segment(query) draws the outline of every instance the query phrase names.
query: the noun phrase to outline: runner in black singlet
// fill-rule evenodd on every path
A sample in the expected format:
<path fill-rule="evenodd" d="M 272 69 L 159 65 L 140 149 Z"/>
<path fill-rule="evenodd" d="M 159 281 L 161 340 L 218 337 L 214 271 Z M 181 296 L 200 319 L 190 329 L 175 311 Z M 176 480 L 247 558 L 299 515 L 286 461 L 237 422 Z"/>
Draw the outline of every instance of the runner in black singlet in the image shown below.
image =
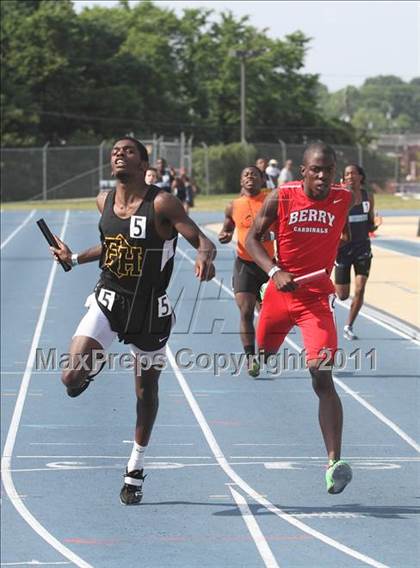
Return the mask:
<path fill-rule="evenodd" d="M 366 177 L 365 173 L 362 167 L 356 164 L 350 164 L 345 167 L 343 174 L 343 181 L 353 193 L 354 204 L 349 213 L 350 240 L 339 248 L 335 266 L 335 282 L 336 292 L 340 300 L 348 299 L 350 293 L 351 267 L 354 266 L 355 276 L 355 288 L 347 323 L 344 328 L 343 334 L 346 339 L 351 340 L 358 339 L 353 330 L 353 324 L 363 304 L 365 288 L 370 271 L 372 255 L 369 233 L 376 230 L 374 214 L 374 201 L 373 194 L 369 194 L 363 187 Z"/>
<path fill-rule="evenodd" d="M 214 264 L 215 247 L 187 215 L 178 199 L 157 187 L 145 184 L 145 175 L 148 165 L 147 149 L 136 138 L 124 137 L 116 141 L 112 148 L 111 163 L 112 171 L 117 181 L 116 189 L 101 193 L 97 199 L 98 208 L 102 215 L 99 223 L 101 244 L 78 254 L 72 253 L 68 246 L 58 239 L 60 249 L 52 248 L 52 253 L 74 266 L 100 259 L 101 275 L 94 294 L 88 298 L 89 311 L 79 324 L 70 346 L 71 367 L 63 372 L 62 379 L 71 398 L 80 395 L 99 371 L 94 363 L 94 351 L 107 350 L 116 337 L 130 345 L 133 355 L 147 357 L 154 363 L 148 368 L 135 368 L 137 415 L 134 443 L 120 494 L 121 503 L 128 505 L 141 503 L 144 474 L 144 454 L 150 438 L 158 408 L 158 383 L 166 344 L 173 324 L 174 316 L 166 291 L 172 272 L 178 232 L 196 249 L 195 276 L 202 281 L 208 281 L 215 276 Z"/>

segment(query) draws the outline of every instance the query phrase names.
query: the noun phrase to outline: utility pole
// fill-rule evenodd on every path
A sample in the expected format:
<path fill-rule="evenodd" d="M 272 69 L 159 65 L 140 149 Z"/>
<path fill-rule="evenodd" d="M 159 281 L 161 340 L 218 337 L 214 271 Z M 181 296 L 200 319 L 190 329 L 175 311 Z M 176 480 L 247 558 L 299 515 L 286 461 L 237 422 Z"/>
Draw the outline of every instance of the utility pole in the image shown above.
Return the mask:
<path fill-rule="evenodd" d="M 250 59 L 258 56 L 265 52 L 265 49 L 253 50 L 241 50 L 232 50 L 228 53 L 233 57 L 237 57 L 240 61 L 240 110 L 241 130 L 240 128 L 241 143 L 245 144 L 246 142 L 246 71 L 245 64 L 247 59 Z"/>
<path fill-rule="evenodd" d="M 245 63 L 245 59 L 243 56 L 240 61 L 241 79 L 241 106 L 240 104 L 241 110 L 241 143 L 244 144 L 246 143 L 246 120 L 245 97 L 246 84 Z"/>
<path fill-rule="evenodd" d="M 42 185 L 42 189 L 43 201 L 47 200 L 47 176 L 48 172 L 47 167 L 47 151 L 48 147 L 50 144 L 49 140 L 43 147 L 42 150 L 42 181 L 43 181 Z"/>

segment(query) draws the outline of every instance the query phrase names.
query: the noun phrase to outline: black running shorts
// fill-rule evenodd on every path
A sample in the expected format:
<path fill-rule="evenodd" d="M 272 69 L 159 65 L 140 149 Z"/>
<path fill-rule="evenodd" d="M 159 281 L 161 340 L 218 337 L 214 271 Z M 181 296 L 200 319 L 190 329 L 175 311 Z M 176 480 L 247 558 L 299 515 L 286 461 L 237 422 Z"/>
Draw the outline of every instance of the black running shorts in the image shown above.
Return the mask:
<path fill-rule="evenodd" d="M 235 294 L 242 292 L 252 293 L 258 298 L 260 288 L 269 278 L 267 274 L 255 263 L 251 261 L 247 261 L 237 257 L 235 262 L 233 274 L 232 285 Z"/>
<path fill-rule="evenodd" d="M 356 276 L 357 275 L 369 276 L 372 258 L 370 240 L 357 243 L 350 243 L 340 248 L 337 257 L 335 265 L 335 284 L 344 285 L 350 284 L 351 276 L 351 268 L 353 265 Z"/>

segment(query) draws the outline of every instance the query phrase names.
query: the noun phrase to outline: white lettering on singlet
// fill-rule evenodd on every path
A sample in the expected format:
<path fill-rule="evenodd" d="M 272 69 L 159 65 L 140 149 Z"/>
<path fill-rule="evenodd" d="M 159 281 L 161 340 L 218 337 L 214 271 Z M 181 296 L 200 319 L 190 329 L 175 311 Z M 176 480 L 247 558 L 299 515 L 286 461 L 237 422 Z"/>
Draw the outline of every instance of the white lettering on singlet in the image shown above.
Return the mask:
<path fill-rule="evenodd" d="M 312 222 L 317 220 L 317 210 L 313 209 L 309 209 L 308 220 L 308 221 Z"/>
<path fill-rule="evenodd" d="M 289 223 L 290 225 L 296 223 L 298 220 L 299 215 L 299 211 L 293 211 L 290 215 L 289 219 Z"/>
<path fill-rule="evenodd" d="M 334 225 L 335 215 L 327 211 L 315 209 L 303 209 L 305 210 L 295 211 L 291 212 L 289 216 L 289 226 L 296 223 L 307 222 L 317 222 L 327 224 L 331 227 Z"/>
<path fill-rule="evenodd" d="M 333 222 L 335 218 L 335 215 L 334 215 L 329 212 L 327 212 L 329 222 L 329 226 L 333 227 Z"/>
<path fill-rule="evenodd" d="M 309 233 L 319 233 L 324 234 L 329 232 L 329 229 L 326 227 L 307 227 L 295 226 L 293 229 L 294 232 Z"/>
<path fill-rule="evenodd" d="M 323 223 L 326 224 L 326 211 L 322 210 L 319 211 L 319 216 L 318 221 Z"/>
<path fill-rule="evenodd" d="M 368 222 L 368 215 L 366 214 L 359 214 L 357 215 L 349 215 L 348 219 L 350 223 Z"/>

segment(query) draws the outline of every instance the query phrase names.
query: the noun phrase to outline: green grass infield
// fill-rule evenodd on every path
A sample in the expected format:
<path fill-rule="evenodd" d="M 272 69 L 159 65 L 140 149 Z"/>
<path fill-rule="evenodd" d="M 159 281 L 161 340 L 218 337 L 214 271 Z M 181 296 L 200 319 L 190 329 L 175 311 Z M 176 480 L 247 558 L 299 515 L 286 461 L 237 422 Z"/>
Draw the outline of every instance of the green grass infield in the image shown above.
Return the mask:
<path fill-rule="evenodd" d="M 38 209 L 61 210 L 71 209 L 72 210 L 92 210 L 96 209 L 95 198 L 79 198 L 73 199 L 24 201 L 12 202 L 6 202 L 1 205 L 2 210 L 23 210 Z M 416 210 L 420 209 L 420 200 L 412 198 L 406 199 L 392 195 L 384 194 L 375 194 L 375 207 L 379 212 L 387 210 Z M 191 212 L 219 211 L 223 212 L 227 204 L 240 194 L 223 194 L 211 195 L 199 194 L 195 199 L 195 204 Z"/>

